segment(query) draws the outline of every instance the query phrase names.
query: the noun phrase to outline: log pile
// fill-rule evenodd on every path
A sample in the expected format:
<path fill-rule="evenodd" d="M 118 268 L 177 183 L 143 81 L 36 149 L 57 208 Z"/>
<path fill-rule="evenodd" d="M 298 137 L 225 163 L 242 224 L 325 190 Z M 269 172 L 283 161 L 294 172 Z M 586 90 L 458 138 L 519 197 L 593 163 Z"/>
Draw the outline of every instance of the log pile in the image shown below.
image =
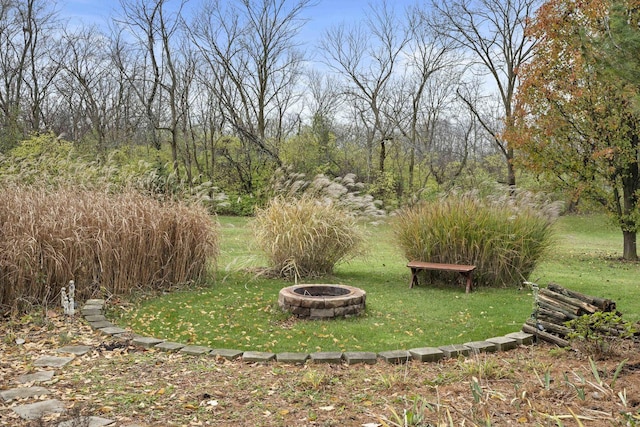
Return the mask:
<path fill-rule="evenodd" d="M 523 326 L 522 331 L 532 334 L 543 340 L 550 342 L 562 347 L 568 347 L 569 343 L 566 337 L 571 330 L 564 323 L 586 314 L 592 314 L 598 312 L 611 312 L 616 310 L 616 303 L 610 300 L 583 294 L 569 290 L 552 282 L 548 287 L 539 289 L 536 303 L 536 310 Z"/>

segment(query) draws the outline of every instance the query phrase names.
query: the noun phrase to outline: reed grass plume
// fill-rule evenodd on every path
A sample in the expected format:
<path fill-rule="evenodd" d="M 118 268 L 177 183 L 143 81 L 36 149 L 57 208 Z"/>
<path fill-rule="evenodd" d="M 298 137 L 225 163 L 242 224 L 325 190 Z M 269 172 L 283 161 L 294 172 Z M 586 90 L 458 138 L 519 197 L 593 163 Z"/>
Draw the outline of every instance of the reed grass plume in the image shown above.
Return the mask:
<path fill-rule="evenodd" d="M 293 172 L 290 168 L 285 167 L 277 170 L 274 174 L 271 184 L 271 191 L 277 196 L 288 198 L 299 198 L 304 197 L 311 198 L 332 204 L 340 209 L 361 217 L 372 218 L 380 218 L 386 215 L 385 211 L 381 209 L 382 201 L 374 199 L 371 195 L 364 193 L 365 186 L 363 182 L 358 182 L 355 174 L 347 174 L 342 177 L 330 178 L 323 174 L 318 174 L 311 180 L 307 179 L 305 174 Z"/>
<path fill-rule="evenodd" d="M 20 310 L 27 305 L 42 304 L 58 301 L 61 287 L 75 279 L 77 299 L 129 293 L 134 291 L 159 289 L 169 285 L 198 281 L 207 272 L 210 262 L 215 260 L 218 250 L 217 228 L 204 207 L 173 201 L 161 202 L 132 191 L 116 194 L 72 188 L 49 188 L 6 184 L 0 196 L 0 305 Z"/>

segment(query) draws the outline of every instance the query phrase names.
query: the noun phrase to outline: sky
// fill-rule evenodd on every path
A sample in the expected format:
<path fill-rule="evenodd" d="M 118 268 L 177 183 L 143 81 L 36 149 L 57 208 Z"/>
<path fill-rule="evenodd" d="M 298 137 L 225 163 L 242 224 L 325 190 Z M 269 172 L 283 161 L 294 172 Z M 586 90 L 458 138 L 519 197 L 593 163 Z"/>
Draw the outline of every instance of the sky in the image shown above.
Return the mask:
<path fill-rule="evenodd" d="M 333 25 L 343 22 L 348 23 L 358 22 L 363 18 L 369 7 L 370 0 L 316 0 L 318 4 L 307 9 L 304 16 L 308 21 L 300 35 L 302 42 L 312 45 L 316 44 L 324 32 Z M 119 0 L 59 0 L 58 7 L 60 11 L 61 18 L 67 20 L 70 26 L 84 24 L 95 24 L 101 26 L 106 26 L 111 17 L 116 16 L 116 10 L 119 6 Z M 403 14 L 405 7 L 415 3 L 415 0 L 388 0 L 388 4 L 393 6 L 398 14 Z M 188 3 L 190 8 L 197 8 L 203 0 L 192 0 Z M 179 4 L 179 0 L 170 0 L 168 5 Z"/>

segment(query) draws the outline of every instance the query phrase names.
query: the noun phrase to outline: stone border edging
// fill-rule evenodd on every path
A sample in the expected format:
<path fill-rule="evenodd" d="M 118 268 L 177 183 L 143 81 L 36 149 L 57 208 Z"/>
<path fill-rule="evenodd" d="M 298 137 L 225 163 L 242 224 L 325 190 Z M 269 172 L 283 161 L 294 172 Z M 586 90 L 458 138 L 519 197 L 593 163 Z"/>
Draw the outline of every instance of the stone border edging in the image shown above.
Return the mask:
<path fill-rule="evenodd" d="M 376 364 L 379 358 L 391 364 L 399 364 L 414 360 L 425 362 L 435 362 L 445 358 L 456 358 L 461 355 L 466 356 L 474 354 L 507 351 L 515 348 L 519 345 L 530 345 L 534 343 L 534 335 L 520 331 L 482 341 L 478 341 L 435 347 L 416 348 L 408 350 L 395 350 L 376 353 L 372 352 L 333 352 L 297 353 L 286 352 L 276 353 L 253 351 L 244 351 L 229 349 L 214 349 L 206 346 L 188 345 L 134 334 L 132 344 L 139 347 L 156 349 L 167 352 L 178 352 L 189 355 L 206 355 L 231 360 L 240 358 L 244 361 L 249 363 L 273 361 L 294 364 L 303 364 L 309 361 L 316 363 L 340 363 L 345 362 L 349 365 L 358 364 Z M 94 330 L 106 335 L 117 337 L 123 336 L 128 331 L 109 322 L 104 315 L 105 300 L 101 299 L 89 299 L 81 309 L 81 314 Z"/>

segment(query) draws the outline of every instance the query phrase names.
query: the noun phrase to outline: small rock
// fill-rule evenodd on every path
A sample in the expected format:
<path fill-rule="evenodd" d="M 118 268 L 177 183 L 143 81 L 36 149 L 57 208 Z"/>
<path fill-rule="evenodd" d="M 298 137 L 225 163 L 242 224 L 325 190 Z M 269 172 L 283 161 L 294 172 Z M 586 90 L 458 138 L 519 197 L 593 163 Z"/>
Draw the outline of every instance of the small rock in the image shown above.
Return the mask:
<path fill-rule="evenodd" d="M 16 338 L 15 341 L 16 344 L 19 345 L 23 345 L 25 343 L 25 339 L 21 338 Z"/>

